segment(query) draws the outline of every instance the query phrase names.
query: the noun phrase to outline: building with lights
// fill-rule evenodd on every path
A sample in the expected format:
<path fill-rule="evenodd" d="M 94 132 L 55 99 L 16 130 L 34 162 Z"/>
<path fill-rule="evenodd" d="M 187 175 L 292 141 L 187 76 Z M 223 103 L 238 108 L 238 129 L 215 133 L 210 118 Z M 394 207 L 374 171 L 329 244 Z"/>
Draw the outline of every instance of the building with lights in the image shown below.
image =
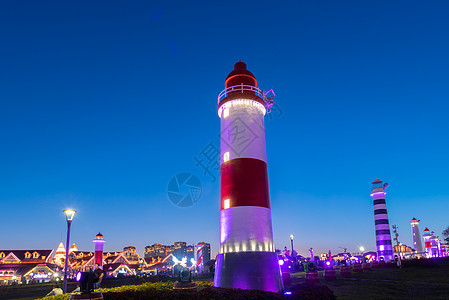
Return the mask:
<path fill-rule="evenodd" d="M 167 247 L 166 245 L 158 244 L 154 244 L 150 246 L 146 246 L 144 252 L 144 256 L 145 258 L 160 257 L 166 257 L 167 255 L 167 250 L 166 252 Z"/>
<path fill-rule="evenodd" d="M 385 197 L 386 193 L 385 189 L 388 187 L 388 183 L 383 183 L 382 180 L 377 179 L 372 182 L 371 191 L 371 197 L 373 198 L 374 212 L 377 255 L 377 260 L 391 261 L 394 259 L 393 255 L 393 251 L 387 211 Z"/>
<path fill-rule="evenodd" d="M 187 246 L 186 242 L 175 242 L 174 245 L 174 250 L 173 255 L 178 258 L 183 258 L 187 253 Z"/>
<path fill-rule="evenodd" d="M 40 283 L 49 282 L 58 277 L 58 269 L 57 265 L 53 264 L 52 261 L 53 250 L 0 250 L 0 285 L 17 284 Z"/>
<path fill-rule="evenodd" d="M 405 257 L 404 256 L 410 257 L 415 253 L 414 249 L 404 244 L 400 244 L 398 245 L 394 245 L 393 248 L 393 253 L 401 257 Z"/>
<path fill-rule="evenodd" d="M 256 78 L 247 68 L 246 63 L 239 61 L 234 66 L 234 70 L 229 73 L 225 81 L 225 89 L 218 95 L 218 114 L 221 124 L 220 153 L 221 174 L 220 219 L 220 249 L 217 257 L 214 284 L 217 287 L 251 289 L 270 291 L 278 293 L 283 291 L 283 287 L 278 259 L 274 248 L 268 178 L 265 138 L 264 117 L 274 103 L 274 97 L 269 97 L 271 90 L 267 92 L 258 89 Z"/>
<path fill-rule="evenodd" d="M 64 266 L 65 257 L 66 253 L 65 248 L 62 242 L 61 242 L 58 247 L 54 256 L 52 260 L 52 263 L 57 265 L 60 266 Z"/>
<path fill-rule="evenodd" d="M 419 228 L 419 224 L 420 220 L 413 218 L 411 221 L 411 229 L 412 235 L 413 247 L 415 250 L 415 256 L 419 258 L 426 254 L 425 253 L 424 249 L 423 249 L 421 236 Z"/>

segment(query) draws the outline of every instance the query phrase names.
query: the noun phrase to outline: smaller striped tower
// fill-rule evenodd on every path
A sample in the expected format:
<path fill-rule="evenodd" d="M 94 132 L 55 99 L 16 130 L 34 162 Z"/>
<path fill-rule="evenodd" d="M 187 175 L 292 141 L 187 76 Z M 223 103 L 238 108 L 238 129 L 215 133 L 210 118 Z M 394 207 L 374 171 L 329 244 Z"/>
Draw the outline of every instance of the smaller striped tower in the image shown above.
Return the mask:
<path fill-rule="evenodd" d="M 413 218 L 411 221 L 411 227 L 412 235 L 413 247 L 415 251 L 415 255 L 419 258 L 421 258 L 425 253 L 423 249 L 421 237 L 419 229 L 419 224 L 420 220 Z"/>
<path fill-rule="evenodd" d="M 428 258 L 430 258 L 432 257 L 431 248 L 431 235 L 430 231 L 427 227 L 424 229 L 423 240 L 424 238 L 425 247 L 425 251 L 427 255 Z"/>
<path fill-rule="evenodd" d="M 383 183 L 383 181 L 376 178 L 376 180 L 372 182 L 371 193 L 370 195 L 373 197 L 374 212 L 375 226 L 376 237 L 377 255 L 377 260 L 391 261 L 394 259 L 393 255 L 393 251 L 389 226 L 388 214 L 387 213 L 385 198 L 386 191 L 384 190 L 388 187 L 388 183 Z"/>
<path fill-rule="evenodd" d="M 203 245 L 199 244 L 195 246 L 197 251 L 196 252 L 196 259 L 197 269 L 199 273 L 202 273 L 203 269 L 203 263 L 204 265 L 203 256 Z"/>
<path fill-rule="evenodd" d="M 99 264 L 100 267 L 104 266 L 103 265 L 103 246 L 105 242 L 104 238 L 103 240 L 103 235 L 99 232 L 96 236 L 96 237 L 93 241 L 95 245 L 94 262 Z"/>

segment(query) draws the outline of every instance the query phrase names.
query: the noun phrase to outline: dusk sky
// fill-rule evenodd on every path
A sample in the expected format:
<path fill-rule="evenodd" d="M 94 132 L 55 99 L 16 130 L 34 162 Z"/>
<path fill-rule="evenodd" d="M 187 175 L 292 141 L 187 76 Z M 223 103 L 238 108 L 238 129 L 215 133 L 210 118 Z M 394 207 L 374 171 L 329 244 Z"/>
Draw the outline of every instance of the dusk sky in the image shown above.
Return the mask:
<path fill-rule="evenodd" d="M 71 243 L 75 242 L 80 250 L 93 250 L 92 240 L 99 231 L 106 239 L 105 251 L 119 251 L 125 246 L 134 245 L 142 256 L 145 245 L 185 241 L 190 244 L 205 241 L 211 243 L 214 256 L 219 245 L 219 172 L 214 170 L 215 181 L 197 166 L 194 160 L 209 143 L 219 146 L 220 119 L 217 114 L 217 96 L 224 88 L 225 78 L 240 58 L 257 78 L 260 89 L 275 91 L 277 107 L 265 118 L 268 162 L 275 248 L 290 247 L 289 234 L 295 234 L 295 249 L 304 256 L 312 246 L 317 252 L 357 251 L 360 246 L 375 251 L 375 230 L 370 184 L 377 177 L 390 184 L 386 198 L 390 222 L 399 226 L 400 242 L 411 245 L 410 220 L 415 217 L 421 220 L 421 232 L 426 226 L 438 235 L 449 225 L 449 117 L 449 1 L 443 1 L 183 1 L 9 1 L 0 2 L 0 249 L 54 249 L 65 240 L 67 228 L 63 208 L 77 209 L 72 226 Z M 202 183 L 201 199 L 191 207 L 181 208 L 172 204 L 167 195 L 167 186 L 172 176 L 183 172 L 193 173 Z"/>

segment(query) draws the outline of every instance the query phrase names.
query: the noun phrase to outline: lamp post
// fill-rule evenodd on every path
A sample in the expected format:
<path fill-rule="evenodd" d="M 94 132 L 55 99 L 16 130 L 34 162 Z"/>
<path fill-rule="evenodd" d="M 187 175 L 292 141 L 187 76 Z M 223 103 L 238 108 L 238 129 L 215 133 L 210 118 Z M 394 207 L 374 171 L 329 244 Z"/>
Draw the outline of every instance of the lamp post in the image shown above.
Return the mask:
<path fill-rule="evenodd" d="M 73 218 L 76 211 L 71 209 L 67 209 L 63 211 L 66 215 L 67 223 L 68 227 L 67 232 L 66 253 L 65 258 L 64 277 L 63 288 L 63 293 L 66 293 L 67 289 L 67 277 L 68 257 L 69 247 L 70 233 L 70 229 Z"/>
<path fill-rule="evenodd" d="M 293 243 L 294 235 L 292 234 L 290 235 L 291 243 L 291 255 L 293 258 Z"/>

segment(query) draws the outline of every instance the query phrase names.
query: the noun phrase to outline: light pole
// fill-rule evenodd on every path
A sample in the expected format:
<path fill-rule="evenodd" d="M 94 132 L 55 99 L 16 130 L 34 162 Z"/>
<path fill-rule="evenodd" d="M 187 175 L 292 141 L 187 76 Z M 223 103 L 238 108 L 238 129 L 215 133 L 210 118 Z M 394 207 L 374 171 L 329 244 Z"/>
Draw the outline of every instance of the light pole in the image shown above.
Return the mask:
<path fill-rule="evenodd" d="M 63 211 L 66 215 L 67 223 L 68 227 L 67 232 L 66 253 L 65 258 L 64 277 L 63 288 L 63 293 L 66 293 L 67 289 L 67 277 L 68 257 L 69 248 L 70 232 L 70 228 L 74 215 L 76 212 L 76 211 L 71 209 L 67 209 Z"/>
<path fill-rule="evenodd" d="M 293 243 L 294 235 L 292 234 L 290 235 L 291 243 L 291 255 L 293 258 Z"/>

